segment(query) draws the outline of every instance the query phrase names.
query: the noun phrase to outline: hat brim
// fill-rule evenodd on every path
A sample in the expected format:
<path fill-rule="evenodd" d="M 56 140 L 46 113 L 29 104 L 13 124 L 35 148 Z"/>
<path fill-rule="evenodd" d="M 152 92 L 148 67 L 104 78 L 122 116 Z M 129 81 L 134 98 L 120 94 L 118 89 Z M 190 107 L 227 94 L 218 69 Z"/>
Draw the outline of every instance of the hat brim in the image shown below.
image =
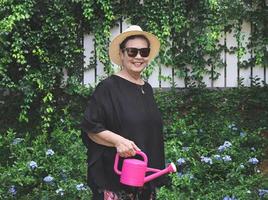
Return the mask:
<path fill-rule="evenodd" d="M 109 47 L 109 56 L 112 62 L 117 65 L 122 66 L 122 63 L 119 52 L 120 52 L 120 44 L 128 37 L 134 35 L 142 35 L 146 37 L 149 40 L 150 44 L 150 53 L 148 57 L 149 62 L 157 56 L 159 52 L 160 47 L 160 43 L 157 37 L 150 33 L 143 31 L 126 31 L 128 32 L 124 32 L 114 38 L 111 43 Z"/>

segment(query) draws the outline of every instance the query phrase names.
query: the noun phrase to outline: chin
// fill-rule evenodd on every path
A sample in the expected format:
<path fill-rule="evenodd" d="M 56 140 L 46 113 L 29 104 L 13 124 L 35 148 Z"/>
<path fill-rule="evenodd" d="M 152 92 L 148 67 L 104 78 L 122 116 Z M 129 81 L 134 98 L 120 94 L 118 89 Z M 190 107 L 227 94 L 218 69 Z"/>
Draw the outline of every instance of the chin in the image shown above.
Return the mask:
<path fill-rule="evenodd" d="M 132 70 L 133 72 L 140 73 L 144 70 L 144 67 L 140 68 L 136 68 Z"/>
<path fill-rule="evenodd" d="M 146 66 L 144 65 L 138 67 L 134 66 L 131 68 L 135 71 L 143 71 L 144 70 Z"/>

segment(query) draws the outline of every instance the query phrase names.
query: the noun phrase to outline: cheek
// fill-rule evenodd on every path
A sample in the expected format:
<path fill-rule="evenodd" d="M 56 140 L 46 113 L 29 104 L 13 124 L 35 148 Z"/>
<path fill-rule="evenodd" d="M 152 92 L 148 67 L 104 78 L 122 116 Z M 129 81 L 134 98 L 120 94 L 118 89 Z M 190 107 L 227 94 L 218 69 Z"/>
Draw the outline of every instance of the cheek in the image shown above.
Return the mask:
<path fill-rule="evenodd" d="M 149 59 L 147 58 L 145 60 L 144 58 L 144 62 L 146 63 L 147 66 L 149 62 Z"/>

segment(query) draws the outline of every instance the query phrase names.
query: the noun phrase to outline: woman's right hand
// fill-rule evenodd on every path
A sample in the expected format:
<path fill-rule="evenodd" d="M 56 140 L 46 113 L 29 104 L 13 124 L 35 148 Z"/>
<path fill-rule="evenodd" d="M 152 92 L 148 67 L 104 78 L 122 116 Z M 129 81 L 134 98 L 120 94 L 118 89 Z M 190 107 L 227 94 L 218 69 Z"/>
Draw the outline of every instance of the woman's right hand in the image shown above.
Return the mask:
<path fill-rule="evenodd" d="M 120 137 L 119 141 L 118 139 L 115 145 L 117 151 L 121 157 L 129 157 L 134 156 L 136 155 L 136 151 L 141 151 L 136 145 L 134 142 L 123 137 Z"/>
<path fill-rule="evenodd" d="M 133 141 L 127 139 L 123 137 L 108 130 L 106 130 L 96 134 L 90 133 L 88 135 L 91 140 L 98 144 L 99 144 L 111 147 L 115 147 L 117 151 L 121 157 L 128 157 L 135 156 L 136 152 L 136 151 L 140 151 L 140 150 Z"/>

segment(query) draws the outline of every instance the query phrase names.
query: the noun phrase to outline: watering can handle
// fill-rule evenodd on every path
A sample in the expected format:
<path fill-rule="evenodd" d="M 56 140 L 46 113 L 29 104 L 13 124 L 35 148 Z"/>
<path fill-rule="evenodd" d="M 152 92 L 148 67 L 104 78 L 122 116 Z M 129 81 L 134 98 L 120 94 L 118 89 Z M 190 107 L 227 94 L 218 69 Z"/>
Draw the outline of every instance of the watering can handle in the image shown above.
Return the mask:
<path fill-rule="evenodd" d="M 121 172 L 118 168 L 119 157 L 119 153 L 116 153 L 114 164 L 114 171 L 119 175 L 121 175 Z M 141 151 L 136 151 L 136 154 L 138 154 L 142 156 L 144 161 L 146 164 L 147 166 L 148 160 L 148 159 L 146 155 L 146 154 Z"/>

